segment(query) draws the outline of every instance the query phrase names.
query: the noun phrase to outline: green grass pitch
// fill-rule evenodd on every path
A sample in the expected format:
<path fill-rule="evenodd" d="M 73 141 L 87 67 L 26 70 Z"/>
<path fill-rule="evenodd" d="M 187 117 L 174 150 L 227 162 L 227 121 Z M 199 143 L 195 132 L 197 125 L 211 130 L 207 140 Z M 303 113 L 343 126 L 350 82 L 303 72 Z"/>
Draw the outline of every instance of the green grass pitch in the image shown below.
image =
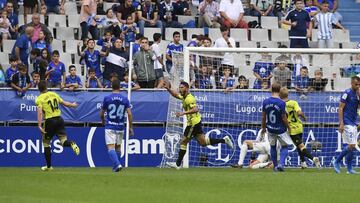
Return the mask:
<path fill-rule="evenodd" d="M 258 170 L 223 168 L 195 168 L 178 170 L 172 169 L 146 168 L 128 168 L 118 173 L 113 173 L 110 168 L 57 168 L 50 172 L 43 172 L 38 168 L 0 168 L 0 202 L 4 203 L 13 202 L 82 202 L 86 203 L 97 202 L 111 202 L 132 203 L 136 202 L 173 203 L 178 202 L 185 203 L 189 202 L 200 203 L 204 202 L 208 203 L 251 202 L 300 202 L 304 203 L 313 202 L 340 203 L 356 202 L 360 184 L 360 175 L 347 175 L 344 170 L 341 174 L 336 174 L 330 169 L 309 169 L 305 170 L 297 169 L 287 169 L 285 173 L 275 173 L 268 169 Z"/>

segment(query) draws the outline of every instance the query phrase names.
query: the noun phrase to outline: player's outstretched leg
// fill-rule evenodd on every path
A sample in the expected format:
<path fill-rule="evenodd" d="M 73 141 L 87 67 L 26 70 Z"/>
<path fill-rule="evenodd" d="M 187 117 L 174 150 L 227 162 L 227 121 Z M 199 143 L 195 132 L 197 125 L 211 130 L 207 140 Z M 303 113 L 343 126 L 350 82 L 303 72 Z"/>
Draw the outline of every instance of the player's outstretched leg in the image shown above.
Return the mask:
<path fill-rule="evenodd" d="M 44 171 L 49 171 L 53 170 L 53 167 L 51 165 L 51 150 L 50 146 L 46 146 L 45 148 L 44 146 L 44 153 L 46 162 L 46 166 L 41 167 L 41 170 Z"/>
<path fill-rule="evenodd" d="M 71 147 L 75 154 L 78 155 L 80 154 L 80 150 L 76 143 L 74 141 L 68 140 L 67 141 L 67 136 L 65 135 L 59 135 L 58 137 L 63 147 Z"/>
<path fill-rule="evenodd" d="M 241 168 L 243 167 L 243 163 L 248 149 L 248 147 L 247 143 L 244 142 L 241 147 L 239 158 L 239 160 L 237 164 L 232 166 L 235 168 Z"/>
<path fill-rule="evenodd" d="M 233 142 L 232 142 L 230 137 L 229 136 L 225 136 L 225 137 L 221 139 L 206 137 L 203 134 L 197 137 L 198 143 L 202 146 L 213 145 L 221 143 L 225 143 L 226 144 L 232 149 L 234 148 Z"/>

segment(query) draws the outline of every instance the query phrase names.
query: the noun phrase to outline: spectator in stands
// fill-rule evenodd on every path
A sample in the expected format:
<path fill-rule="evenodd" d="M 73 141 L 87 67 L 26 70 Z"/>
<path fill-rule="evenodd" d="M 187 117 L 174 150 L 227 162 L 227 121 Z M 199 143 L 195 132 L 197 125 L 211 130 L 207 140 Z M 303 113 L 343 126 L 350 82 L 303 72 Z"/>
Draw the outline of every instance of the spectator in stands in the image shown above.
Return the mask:
<path fill-rule="evenodd" d="M 225 91 L 225 92 L 229 92 L 235 89 L 249 89 L 249 81 L 244 75 L 240 75 L 238 78 L 237 84 L 234 85 L 236 86 L 226 88 Z"/>
<path fill-rule="evenodd" d="M 100 79 L 101 80 L 103 79 L 103 75 L 102 74 L 100 65 L 101 63 L 101 57 L 109 56 L 108 55 L 110 47 L 110 44 L 107 44 L 107 48 L 106 52 L 95 50 L 95 40 L 93 39 L 89 39 L 87 42 L 87 47 L 82 53 L 79 49 L 80 44 L 78 44 L 78 50 L 80 54 L 81 57 L 84 57 L 87 71 L 91 68 L 95 69 L 96 73 L 96 77 Z"/>
<path fill-rule="evenodd" d="M 323 5 L 321 3 L 325 1 L 328 2 L 329 6 L 328 8 L 331 13 L 333 13 L 338 22 L 341 22 L 343 19 L 342 15 L 336 10 L 338 10 L 338 6 L 339 4 L 338 0 L 314 0 L 314 4 L 321 9 L 322 9 Z"/>
<path fill-rule="evenodd" d="M 88 33 L 89 31 L 93 39 L 97 40 L 99 37 L 99 30 L 97 27 L 96 21 L 95 20 L 96 16 L 97 4 L 97 0 L 83 0 L 82 2 L 80 14 L 80 18 L 81 34 L 82 32 L 81 39 L 83 40 L 88 37 Z"/>
<path fill-rule="evenodd" d="M 154 67 L 154 62 L 157 58 L 155 54 L 150 48 L 148 41 L 148 38 L 144 37 L 140 40 L 141 48 L 141 50 L 134 55 L 134 59 L 135 71 L 137 78 L 137 80 L 141 88 L 154 88 L 155 86 L 156 79 L 156 75 Z"/>
<path fill-rule="evenodd" d="M 173 11 L 176 16 L 191 16 L 191 11 L 188 3 L 187 1 L 189 0 L 176 0 L 175 2 L 175 6 Z M 190 20 L 184 23 L 183 27 L 188 28 L 194 28 L 196 27 L 195 22 L 194 20 Z"/>
<path fill-rule="evenodd" d="M 31 74 L 32 78 L 31 83 L 31 87 L 34 88 L 38 88 L 38 85 L 40 81 L 40 76 L 39 72 L 35 71 L 34 70 Z"/>
<path fill-rule="evenodd" d="M 6 1 L 8 0 L 0 0 L 0 10 L 3 10 L 5 8 L 6 4 Z"/>
<path fill-rule="evenodd" d="M 163 55 L 160 50 L 160 46 L 159 45 L 161 41 L 161 36 L 163 36 L 159 33 L 154 33 L 153 38 L 154 43 L 152 44 L 151 48 L 154 53 L 156 57 L 156 59 L 154 62 L 154 67 L 156 75 L 156 87 L 158 88 L 162 88 L 164 85 L 164 78 L 163 69 L 164 65 L 163 60 Z"/>
<path fill-rule="evenodd" d="M 19 22 L 17 14 L 14 11 L 14 4 L 12 2 L 8 1 L 6 5 L 6 10 L 8 15 L 8 19 L 10 20 L 11 25 L 10 30 L 10 34 L 12 39 L 17 39 L 19 26 Z"/>
<path fill-rule="evenodd" d="M 0 25 L 0 35 L 1 33 L 2 40 L 10 39 L 11 37 L 10 31 L 11 27 L 11 23 L 9 19 L 8 18 L 8 14 L 6 10 L 4 10 L 1 12 Z"/>
<path fill-rule="evenodd" d="M 18 73 L 18 65 L 17 67 L 18 62 L 18 58 L 14 56 L 11 56 L 9 62 L 10 60 L 10 67 L 6 70 L 5 75 L 5 79 L 8 86 L 11 86 L 12 76 L 17 73 Z"/>
<path fill-rule="evenodd" d="M 289 89 L 290 89 L 291 83 L 291 74 L 292 74 L 289 68 L 287 67 L 286 66 L 286 62 L 284 61 L 277 61 L 277 65 L 272 72 L 273 77 L 274 81 L 275 82 L 279 83 L 282 87 L 286 87 Z"/>
<path fill-rule="evenodd" d="M 309 83 L 308 68 L 305 66 L 304 65 L 301 69 L 301 74 L 297 76 L 296 75 L 295 84 L 296 84 L 295 89 L 301 96 L 300 97 L 301 99 L 305 99 L 307 94 L 309 90 Z"/>
<path fill-rule="evenodd" d="M 127 90 L 128 89 L 129 77 L 129 73 L 127 70 L 124 75 L 124 81 L 121 81 L 120 83 L 120 87 Z M 131 89 L 132 91 L 137 90 L 138 90 L 142 87 L 140 87 L 139 84 L 135 83 L 132 79 L 131 84 Z"/>
<path fill-rule="evenodd" d="M 4 71 L 2 66 L 0 64 L 0 87 L 5 87 L 6 85 L 6 79 Z"/>
<path fill-rule="evenodd" d="M 135 42 L 135 37 L 137 33 L 137 26 L 135 22 L 134 24 L 134 20 L 131 15 L 129 15 L 126 20 L 126 24 L 123 24 L 121 28 L 122 32 L 121 35 L 123 39 L 124 37 L 124 45 L 126 50 L 128 50 L 131 42 Z"/>
<path fill-rule="evenodd" d="M 318 29 L 317 33 L 318 39 L 318 47 L 321 48 L 333 48 L 334 44 L 333 43 L 332 28 L 333 24 L 339 27 L 344 31 L 342 32 L 346 32 L 345 28 L 340 24 L 338 20 L 335 16 L 334 13 L 328 12 L 329 6 L 329 5 L 326 0 L 321 3 L 321 12 L 320 12 L 314 16 L 313 21 L 313 22 L 318 24 Z"/>
<path fill-rule="evenodd" d="M 59 5 L 59 0 L 41 0 L 41 14 L 43 15 L 51 13 L 60 14 L 65 14 L 65 8 L 64 10 L 65 0 L 61 0 L 60 4 Z"/>
<path fill-rule="evenodd" d="M 29 62 L 29 55 L 31 47 L 30 45 L 31 43 L 31 39 L 34 34 L 34 28 L 31 26 L 27 26 L 29 27 L 26 27 L 25 33 L 20 36 L 16 41 L 12 50 L 12 52 L 11 54 L 21 60 L 21 62 L 27 66 L 28 66 Z"/>
<path fill-rule="evenodd" d="M 310 78 L 309 83 L 311 92 L 312 91 L 325 91 L 325 88 L 328 82 L 328 80 L 327 78 L 323 78 L 322 79 L 323 75 L 321 70 L 316 70 L 314 73 L 315 78 Z"/>
<path fill-rule="evenodd" d="M 38 0 L 24 0 L 23 7 L 24 5 L 24 22 L 26 25 L 27 21 L 27 15 L 32 13 L 33 15 L 37 14 L 38 10 Z"/>
<path fill-rule="evenodd" d="M 318 7 L 314 5 L 313 0 L 308 0 L 306 1 L 305 2 L 305 9 L 309 14 L 311 18 L 312 20 L 314 15 L 315 16 L 319 11 Z"/>
<path fill-rule="evenodd" d="M 91 68 L 90 68 L 88 72 L 89 72 L 89 76 L 86 82 L 85 87 L 88 88 L 103 88 L 102 84 L 100 79 L 96 77 L 95 69 Z"/>
<path fill-rule="evenodd" d="M 136 34 L 135 38 L 135 42 L 133 44 L 133 52 L 132 50 L 133 57 L 139 50 L 140 52 L 140 39 L 143 38 L 143 35 L 139 33 L 137 34 Z"/>
<path fill-rule="evenodd" d="M 284 0 L 274 0 L 273 7 L 273 12 L 274 16 L 278 17 L 279 22 L 282 18 L 282 17 L 286 15 L 286 14 L 290 9 L 289 10 L 290 5 L 286 4 L 291 2 L 293 1 L 286 1 L 284 4 Z"/>
<path fill-rule="evenodd" d="M 103 86 L 105 88 L 112 88 L 112 81 L 115 81 L 113 80 L 118 79 L 118 74 L 114 72 L 109 75 L 109 80 L 104 80 L 103 83 L 102 87 Z"/>
<path fill-rule="evenodd" d="M 65 87 L 72 91 L 73 90 L 77 89 L 82 87 L 82 82 L 79 76 L 77 75 L 76 74 L 76 66 L 74 65 L 70 65 L 69 68 L 69 73 L 70 73 L 66 78 Z"/>
<path fill-rule="evenodd" d="M 115 7 L 114 12 L 115 12 L 120 23 L 125 24 L 127 23 L 128 16 L 131 16 L 134 22 L 136 18 L 136 11 L 132 4 L 133 4 L 133 0 L 125 0 L 125 2 L 120 4 L 120 5 Z"/>
<path fill-rule="evenodd" d="M 203 40 L 202 47 L 212 47 L 212 41 L 209 37 L 205 37 Z"/>
<path fill-rule="evenodd" d="M 21 97 L 23 97 L 28 89 L 31 87 L 31 83 L 30 78 L 27 72 L 27 67 L 23 64 L 18 64 L 18 72 L 12 76 L 11 87 L 16 91 L 18 96 Z"/>
<path fill-rule="evenodd" d="M 249 13 L 251 16 L 257 16 L 258 18 L 259 25 L 261 26 L 261 16 L 273 16 L 273 0 L 260 0 L 262 1 L 256 0 L 251 0 L 250 6 Z"/>
<path fill-rule="evenodd" d="M 172 65 L 172 56 L 173 52 L 183 52 L 183 46 L 180 42 L 180 33 L 177 31 L 176 30 L 173 34 L 173 41 L 171 42 L 167 45 L 166 56 L 166 69 L 168 73 L 171 73 Z"/>
<path fill-rule="evenodd" d="M 114 42 L 116 38 L 114 37 L 113 36 L 111 31 L 110 30 L 106 30 L 104 33 L 104 36 L 95 43 L 103 48 L 102 49 L 106 48 L 109 45 L 111 47 L 113 42 Z M 87 45 L 87 40 L 86 43 Z"/>
<path fill-rule="evenodd" d="M 307 38 L 310 38 L 312 30 L 312 24 L 309 22 L 311 21 L 309 13 L 304 10 L 304 5 L 303 0 L 295 0 L 295 9 L 289 12 L 286 17 L 286 20 L 283 21 L 284 24 L 291 26 L 290 33 L 289 31 L 290 44 L 290 48 L 294 48 L 298 46 L 302 48 L 309 48 L 308 42 Z M 308 26 L 309 24 L 309 28 L 308 30 Z"/>
<path fill-rule="evenodd" d="M 127 63 L 129 60 L 129 53 L 124 51 L 122 47 L 123 41 L 119 38 L 114 41 L 114 42 L 112 47 L 110 48 L 109 53 L 106 59 L 105 67 L 103 75 L 105 80 L 109 83 L 110 78 L 110 74 L 115 72 L 118 76 L 120 81 L 123 80 L 123 76 L 124 76 L 125 70 L 128 66 Z"/>
<path fill-rule="evenodd" d="M 297 77 L 296 76 L 300 75 L 301 69 L 301 68 L 305 66 L 308 67 L 309 64 L 308 63 L 306 59 L 300 54 L 302 53 L 296 53 L 292 58 L 291 60 L 293 64 L 294 67 L 293 72 L 293 78 Z"/>
<path fill-rule="evenodd" d="M 45 60 L 48 64 L 49 63 L 51 62 L 51 54 L 47 48 L 45 48 L 41 50 L 41 59 Z"/>
<path fill-rule="evenodd" d="M 201 2 L 198 8 L 198 11 L 200 15 L 199 18 L 198 27 L 202 28 L 204 26 L 212 28 L 219 28 L 221 27 L 220 22 L 221 18 L 220 17 L 219 7 L 219 3 L 213 0 L 205 0 Z"/>
<path fill-rule="evenodd" d="M 48 84 L 47 82 L 48 87 L 64 88 L 65 86 L 65 82 L 66 76 L 65 67 L 64 63 L 60 61 L 60 55 L 58 50 L 54 50 L 52 54 L 52 60 L 48 65 L 47 72 L 46 70 L 45 76 L 48 77 Z"/>
<path fill-rule="evenodd" d="M 140 34 L 144 35 L 144 27 L 155 27 L 163 29 L 162 28 L 162 20 L 161 22 L 158 18 L 158 7 L 156 2 L 152 2 L 151 0 L 145 0 L 138 8 L 137 14 L 138 18 L 138 23 Z"/>
<path fill-rule="evenodd" d="M 274 68 L 274 64 L 271 61 L 268 54 L 267 53 L 263 53 L 261 54 L 261 58 L 260 60 L 255 62 L 253 70 L 253 73 L 256 78 L 256 79 L 254 82 L 254 89 L 262 89 L 263 85 L 267 84 L 267 88 L 270 88 L 271 78 L 273 77 L 272 72 Z"/>
<path fill-rule="evenodd" d="M 201 65 L 199 69 L 199 73 L 197 74 L 196 75 L 195 87 L 199 89 L 211 89 L 213 88 L 211 84 L 210 77 L 208 73 L 208 67 L 204 65 Z"/>
<path fill-rule="evenodd" d="M 159 10 L 160 20 L 162 21 L 163 29 L 163 34 L 165 33 L 164 29 L 167 27 L 178 28 L 182 28 L 183 26 L 182 24 L 177 21 L 177 17 L 174 11 L 176 6 L 175 2 L 173 2 L 170 0 L 165 0 L 161 2 L 159 6 Z"/>
<path fill-rule="evenodd" d="M 53 37 L 51 33 L 45 24 L 41 23 L 40 20 L 40 15 L 38 14 L 33 14 L 32 18 L 32 22 L 29 23 L 25 25 L 20 33 L 22 34 L 24 31 L 22 30 L 26 30 L 27 27 L 33 27 L 34 31 L 34 33 L 31 39 L 32 44 L 33 43 L 37 41 L 39 37 L 39 33 L 41 30 L 44 31 L 46 37 L 46 41 L 50 43 L 52 42 Z"/>
<path fill-rule="evenodd" d="M 286 54 L 287 53 L 281 53 L 281 55 L 275 58 L 275 61 L 285 61 L 287 65 L 285 66 L 289 67 L 290 71 L 291 70 L 295 69 L 293 67 L 294 65 L 292 61 L 291 56 Z M 289 48 L 285 45 L 281 45 L 277 48 L 286 48 L 284 49 Z M 297 46 L 294 47 L 296 48 L 301 48 L 301 45 L 297 45 Z M 300 75 L 300 72 L 299 73 Z"/>
<path fill-rule="evenodd" d="M 30 64 L 34 65 L 33 66 L 33 70 L 38 71 L 39 71 L 39 62 L 41 59 L 40 54 L 40 50 L 36 48 L 34 49 L 32 49 L 30 53 Z"/>
<path fill-rule="evenodd" d="M 46 80 L 46 73 L 48 65 L 48 62 L 44 60 L 40 60 L 39 63 L 39 68 L 40 80 Z"/>
<path fill-rule="evenodd" d="M 120 37 L 121 32 L 120 23 L 116 16 L 115 16 L 113 11 L 112 9 L 108 9 L 106 12 L 105 23 L 104 21 L 105 27 L 105 32 L 109 32 L 113 33 L 116 38 Z"/>
<path fill-rule="evenodd" d="M 231 88 L 235 88 L 236 86 L 236 78 L 232 75 L 231 70 L 229 67 L 225 67 L 223 70 L 223 76 L 220 77 L 220 82 L 219 80 L 220 86 L 223 89 Z"/>
<path fill-rule="evenodd" d="M 222 0 L 220 3 L 220 9 L 219 7 L 220 14 L 222 18 L 223 24 L 224 25 L 229 28 L 248 28 L 248 24 L 243 20 L 244 12 L 243 5 L 242 7 L 242 2 L 239 0 Z"/>
<path fill-rule="evenodd" d="M 38 40 L 37 40 L 33 43 L 32 44 L 32 49 L 39 49 L 40 51 L 44 49 L 45 48 L 46 48 L 50 51 L 48 52 L 52 52 L 52 48 L 50 42 L 47 42 L 46 40 L 46 36 L 44 31 L 42 30 L 41 30 L 38 35 Z"/>

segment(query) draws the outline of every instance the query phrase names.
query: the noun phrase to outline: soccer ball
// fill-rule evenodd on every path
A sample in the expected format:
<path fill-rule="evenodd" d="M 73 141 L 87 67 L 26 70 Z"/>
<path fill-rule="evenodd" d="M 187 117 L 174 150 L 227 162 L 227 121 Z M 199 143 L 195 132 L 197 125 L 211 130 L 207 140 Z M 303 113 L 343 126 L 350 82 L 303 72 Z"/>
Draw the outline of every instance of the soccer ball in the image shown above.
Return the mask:
<path fill-rule="evenodd" d="M 322 147 L 322 143 L 318 141 L 313 140 L 313 141 L 310 142 L 311 149 L 315 151 L 320 150 Z"/>

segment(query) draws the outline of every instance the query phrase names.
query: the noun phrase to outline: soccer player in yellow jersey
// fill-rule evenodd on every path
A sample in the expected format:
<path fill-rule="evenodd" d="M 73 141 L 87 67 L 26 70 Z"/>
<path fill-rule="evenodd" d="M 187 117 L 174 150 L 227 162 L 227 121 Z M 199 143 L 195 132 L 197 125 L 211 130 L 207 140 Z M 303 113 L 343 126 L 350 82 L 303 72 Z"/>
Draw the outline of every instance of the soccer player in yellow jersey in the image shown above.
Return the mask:
<path fill-rule="evenodd" d="M 293 142 L 297 148 L 297 151 L 300 157 L 301 162 L 301 166 L 303 169 L 308 167 L 305 160 L 305 156 L 306 157 L 315 162 L 316 167 L 320 168 L 321 166 L 320 162 L 318 157 L 313 157 L 309 151 L 306 148 L 304 144 L 302 139 L 303 129 L 303 125 L 301 119 L 300 121 L 300 116 L 305 121 L 306 121 L 306 117 L 304 113 L 302 111 L 297 101 L 288 99 L 288 89 L 284 87 L 280 89 L 280 98 L 284 101 L 286 102 L 286 112 L 291 131 L 290 136 Z"/>
<path fill-rule="evenodd" d="M 183 112 L 176 112 L 176 116 L 178 117 L 186 115 L 187 119 L 187 126 L 184 132 L 184 136 L 181 140 L 179 154 L 178 158 L 176 162 L 176 166 L 171 166 L 178 169 L 180 168 L 183 158 L 186 153 L 187 145 L 192 138 L 195 137 L 200 145 L 203 146 L 212 145 L 220 143 L 226 143 L 229 147 L 233 149 L 233 144 L 229 136 L 226 136 L 222 139 L 217 139 L 205 137 L 204 133 L 202 129 L 201 118 L 198 107 L 197 106 L 195 97 L 189 92 L 189 83 L 182 81 L 179 86 L 179 93 L 171 89 L 169 83 L 165 83 L 164 87 L 172 96 L 182 101 L 182 105 L 184 110 Z"/>
<path fill-rule="evenodd" d="M 42 134 L 42 140 L 45 152 L 46 166 L 40 168 L 44 171 L 49 171 L 53 169 L 51 165 L 51 154 L 50 143 L 54 135 L 56 135 L 60 141 L 63 147 L 71 147 L 77 156 L 81 152 L 75 142 L 68 140 L 65 129 L 64 121 L 61 116 L 61 112 L 59 106 L 61 104 L 67 107 L 71 107 L 75 108 L 79 105 L 76 103 L 71 103 L 63 100 L 59 95 L 54 92 L 47 91 L 46 82 L 44 81 L 39 81 L 38 87 L 40 94 L 37 98 L 35 102 L 37 107 L 38 127 Z M 45 128 L 42 127 L 43 116 L 45 120 Z"/>

